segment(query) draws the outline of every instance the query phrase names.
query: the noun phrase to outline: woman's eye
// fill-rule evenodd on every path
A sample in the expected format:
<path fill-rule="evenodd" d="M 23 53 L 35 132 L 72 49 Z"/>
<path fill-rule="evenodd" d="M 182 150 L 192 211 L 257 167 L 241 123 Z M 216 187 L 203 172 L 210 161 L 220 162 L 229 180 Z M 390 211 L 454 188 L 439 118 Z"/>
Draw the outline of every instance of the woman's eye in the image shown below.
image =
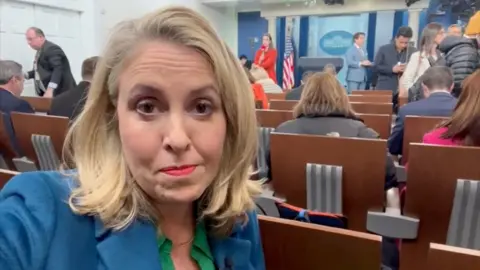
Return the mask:
<path fill-rule="evenodd" d="M 212 111 L 212 106 L 210 102 L 203 100 L 198 102 L 197 102 L 195 106 L 194 111 L 195 114 L 206 115 L 210 114 Z"/>
<path fill-rule="evenodd" d="M 144 114 L 151 114 L 155 113 L 157 109 L 153 101 L 151 100 L 143 100 L 139 102 L 138 102 L 136 110 L 141 113 Z"/>

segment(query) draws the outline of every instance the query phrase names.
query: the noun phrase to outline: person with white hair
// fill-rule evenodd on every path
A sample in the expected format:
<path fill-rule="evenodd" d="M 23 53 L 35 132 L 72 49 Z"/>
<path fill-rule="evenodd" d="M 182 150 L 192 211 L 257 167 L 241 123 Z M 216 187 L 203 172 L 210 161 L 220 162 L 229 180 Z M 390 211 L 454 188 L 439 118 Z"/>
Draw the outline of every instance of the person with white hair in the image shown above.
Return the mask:
<path fill-rule="evenodd" d="M 255 83 L 261 84 L 263 88 L 265 93 L 281 93 L 283 92 L 282 88 L 271 79 L 268 74 L 263 68 L 259 67 L 253 67 L 250 71 L 255 80 Z"/>

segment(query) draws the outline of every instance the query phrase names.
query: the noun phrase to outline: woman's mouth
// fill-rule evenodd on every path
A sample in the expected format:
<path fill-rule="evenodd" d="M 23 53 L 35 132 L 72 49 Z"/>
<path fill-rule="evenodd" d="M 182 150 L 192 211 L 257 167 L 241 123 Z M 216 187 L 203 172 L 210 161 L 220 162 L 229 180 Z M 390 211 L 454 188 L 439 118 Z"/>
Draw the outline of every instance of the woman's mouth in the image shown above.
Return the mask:
<path fill-rule="evenodd" d="M 172 176 L 185 176 L 189 175 L 194 172 L 195 168 L 196 170 L 197 165 L 183 165 L 181 166 L 172 166 L 161 169 L 160 172 Z"/>

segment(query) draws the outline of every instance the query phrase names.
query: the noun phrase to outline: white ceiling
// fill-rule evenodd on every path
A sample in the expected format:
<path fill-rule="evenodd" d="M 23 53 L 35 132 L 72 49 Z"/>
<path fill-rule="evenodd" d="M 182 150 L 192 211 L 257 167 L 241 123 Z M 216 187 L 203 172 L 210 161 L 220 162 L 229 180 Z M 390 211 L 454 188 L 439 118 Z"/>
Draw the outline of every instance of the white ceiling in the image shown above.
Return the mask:
<path fill-rule="evenodd" d="M 347 10 L 349 14 L 358 7 L 359 12 L 364 12 L 367 10 L 373 11 L 378 7 L 379 10 L 407 9 L 405 4 L 405 0 L 345 0 L 345 6 L 337 5 L 329 6 L 325 5 L 323 0 L 200 0 L 204 4 L 218 8 L 223 7 L 235 8 L 237 12 L 250 11 L 262 11 L 262 13 L 271 13 L 268 11 L 283 9 L 288 13 L 288 10 L 293 9 L 304 9 L 304 14 L 311 10 L 313 14 L 317 14 L 320 9 L 340 11 Z M 413 5 L 409 8 L 427 8 L 429 0 L 421 0 Z M 323 13 L 330 13 L 324 11 Z"/>

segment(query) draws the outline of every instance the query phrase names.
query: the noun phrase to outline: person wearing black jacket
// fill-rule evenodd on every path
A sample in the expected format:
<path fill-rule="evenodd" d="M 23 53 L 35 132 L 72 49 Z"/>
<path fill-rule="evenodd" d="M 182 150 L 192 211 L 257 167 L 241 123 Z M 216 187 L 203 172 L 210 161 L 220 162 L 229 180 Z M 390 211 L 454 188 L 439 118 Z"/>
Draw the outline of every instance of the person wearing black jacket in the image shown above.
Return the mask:
<path fill-rule="evenodd" d="M 452 69 L 454 78 L 454 87 L 452 91 L 452 95 L 458 98 L 460 95 L 462 87 L 461 88 L 462 83 L 466 77 L 475 72 L 480 65 L 480 59 L 478 51 L 479 50 L 480 30 L 480 11 L 471 17 L 465 31 L 465 36 L 447 36 L 439 46 L 439 50 L 444 54 L 446 65 Z"/>
<path fill-rule="evenodd" d="M 80 113 L 83 109 L 94 72 L 98 61 L 99 61 L 99 57 L 95 56 L 87 59 L 82 63 L 82 80 L 76 87 L 57 96 L 53 98 L 52 103 L 49 114 L 52 115 L 68 117 L 70 120 L 74 120 Z"/>
<path fill-rule="evenodd" d="M 76 86 L 75 80 L 72 74 L 68 58 L 60 46 L 50 41 L 46 40 L 44 33 L 40 28 L 32 27 L 26 31 L 26 38 L 28 43 L 31 48 L 37 51 L 34 61 L 34 68 L 25 75 L 26 79 L 35 79 L 35 88 L 37 95 L 45 97 L 51 97 L 56 96 Z"/>

